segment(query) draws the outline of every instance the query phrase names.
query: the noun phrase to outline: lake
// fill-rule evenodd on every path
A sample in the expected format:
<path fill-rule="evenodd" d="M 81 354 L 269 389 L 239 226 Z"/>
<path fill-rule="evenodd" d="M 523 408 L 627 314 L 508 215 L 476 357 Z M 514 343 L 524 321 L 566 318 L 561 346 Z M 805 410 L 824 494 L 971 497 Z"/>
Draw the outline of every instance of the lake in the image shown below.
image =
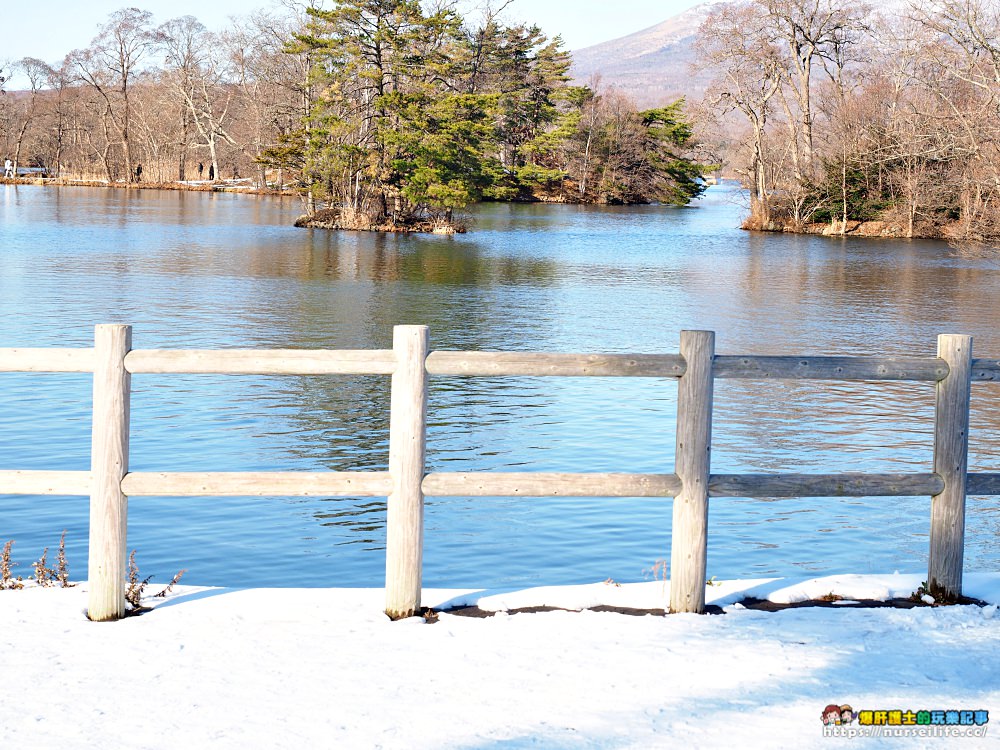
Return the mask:
<path fill-rule="evenodd" d="M 393 324 L 427 324 L 436 349 L 676 353 L 681 329 L 714 329 L 718 354 L 876 354 L 934 356 L 938 333 L 972 334 L 975 356 L 1000 356 L 1000 260 L 959 254 L 942 243 L 755 234 L 740 231 L 742 192 L 723 184 L 689 208 L 484 205 L 471 211 L 471 232 L 456 237 L 401 236 L 294 229 L 299 201 L 226 194 L 7 186 L 0 190 L 0 347 L 90 347 L 97 323 L 130 323 L 134 348 L 390 348 Z M 387 465 L 388 377 L 133 376 L 131 469 L 138 471 L 385 470 Z M 670 472 L 673 466 L 676 381 L 655 379 L 431 378 L 428 470 Z M 236 586 L 381 586 L 384 579 L 384 498 L 139 498 L 129 502 L 129 540 L 143 573 L 163 582 L 185 567 L 187 583 Z M 427 498 L 424 584 L 441 587 L 497 587 L 642 580 L 669 554 L 670 499 Z M 717 472 L 931 472 L 934 388 L 929 384 L 728 381 L 716 382 L 712 469 Z M 707 573 L 721 578 L 926 570 L 930 498 L 712 499 Z M 90 376 L 69 374 L 1 374 L 0 469 L 87 469 L 90 449 Z M 0 496 L 0 541 L 11 539 L 22 576 L 46 545 L 54 549 L 64 528 L 72 577 L 86 576 L 87 498 Z M 969 470 L 1000 471 L 1000 385 L 974 384 Z M 1000 509 L 996 497 L 968 499 L 966 570 L 1000 570 Z"/>

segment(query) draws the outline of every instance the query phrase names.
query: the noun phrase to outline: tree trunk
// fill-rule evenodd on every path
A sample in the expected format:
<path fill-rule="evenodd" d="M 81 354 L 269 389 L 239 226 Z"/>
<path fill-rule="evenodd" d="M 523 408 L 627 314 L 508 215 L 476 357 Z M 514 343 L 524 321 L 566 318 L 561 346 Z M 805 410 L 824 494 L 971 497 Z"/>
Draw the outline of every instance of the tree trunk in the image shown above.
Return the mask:
<path fill-rule="evenodd" d="M 210 159 L 210 178 L 212 182 L 218 182 L 221 178 L 217 157 L 217 153 L 216 140 L 212 132 L 207 139 L 207 144 L 209 149 Z"/>
<path fill-rule="evenodd" d="M 14 177 L 17 178 L 18 174 L 17 170 L 18 170 L 20 155 L 24 134 L 26 130 L 28 121 L 26 120 L 19 133 L 16 142 L 15 151 L 13 159 L 13 163 Z"/>
<path fill-rule="evenodd" d="M 584 200 L 586 193 L 588 175 L 590 163 L 590 158 L 594 127 L 592 123 L 588 131 L 581 174 L 579 189 L 580 198 Z"/>
<path fill-rule="evenodd" d="M 133 160 L 129 129 L 130 119 L 130 104 L 126 92 L 124 98 L 124 105 L 123 122 L 121 131 L 123 146 L 124 167 L 126 176 L 125 183 L 133 183 L 136 179 L 133 169 Z"/>
<path fill-rule="evenodd" d="M 845 149 L 842 162 L 842 176 L 841 187 L 843 208 L 842 215 L 842 221 L 841 234 L 845 235 L 847 230 L 848 212 L 847 183 L 847 155 Z"/>

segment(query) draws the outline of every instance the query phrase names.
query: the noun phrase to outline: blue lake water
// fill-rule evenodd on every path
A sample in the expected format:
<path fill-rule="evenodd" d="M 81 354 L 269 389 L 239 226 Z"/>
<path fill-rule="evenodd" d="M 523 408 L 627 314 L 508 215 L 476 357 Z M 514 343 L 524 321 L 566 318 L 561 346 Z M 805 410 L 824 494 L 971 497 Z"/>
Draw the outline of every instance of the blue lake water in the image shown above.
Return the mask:
<path fill-rule="evenodd" d="M 934 356 L 938 333 L 971 333 L 976 356 L 1000 356 L 1000 259 L 960 255 L 942 243 L 751 234 L 739 230 L 741 191 L 717 186 L 692 208 L 482 205 L 472 213 L 472 232 L 457 237 L 399 236 L 302 230 L 289 226 L 302 207 L 295 201 L 221 194 L 7 186 L 0 191 L 0 346 L 91 346 L 95 323 L 130 323 L 134 348 L 390 348 L 393 324 L 429 324 L 433 348 L 444 349 L 674 353 L 682 328 L 715 329 L 719 354 L 880 354 Z M 377 377 L 135 376 L 133 380 L 131 468 L 138 471 L 384 470 L 387 464 L 388 378 Z M 431 379 L 429 470 L 671 472 L 677 382 L 654 379 Z M 185 582 L 238 586 L 379 586 L 383 583 L 385 500 L 381 498 L 132 498 L 129 510 L 129 548 L 135 548 L 142 573 L 163 580 L 185 567 Z M 427 499 L 424 585 L 486 587 L 643 580 L 658 561 L 669 558 L 670 499 Z M 714 416 L 713 472 L 931 471 L 933 387 L 928 384 L 718 381 Z M 719 577 L 925 570 L 930 499 L 712 499 L 708 573 Z M 90 376 L 69 374 L 0 374 L 0 469 L 88 469 L 90 445 Z M 87 498 L 0 496 L 0 542 L 11 538 L 21 574 L 66 529 L 71 575 L 86 576 Z M 970 469 L 1000 471 L 1000 385 L 973 385 Z M 966 569 L 1000 569 L 1000 500 L 969 498 Z"/>

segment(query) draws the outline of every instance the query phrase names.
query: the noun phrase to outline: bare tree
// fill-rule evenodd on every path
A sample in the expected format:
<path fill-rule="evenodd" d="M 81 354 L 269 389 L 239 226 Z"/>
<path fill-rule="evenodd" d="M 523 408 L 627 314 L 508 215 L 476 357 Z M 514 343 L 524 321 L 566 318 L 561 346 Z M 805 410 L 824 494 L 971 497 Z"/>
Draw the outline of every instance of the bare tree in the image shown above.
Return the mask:
<path fill-rule="evenodd" d="M 580 133 L 583 139 L 581 150 L 581 162 L 578 172 L 580 176 L 578 182 L 579 195 L 582 199 L 587 195 L 588 181 L 590 175 L 595 141 L 603 124 L 603 114 L 600 99 L 602 95 L 601 78 L 599 74 L 593 74 L 589 83 L 586 99 L 581 105 Z"/>
<path fill-rule="evenodd" d="M 707 108 L 721 118 L 734 111 L 739 112 L 749 125 L 750 134 L 745 146 L 748 152 L 747 180 L 750 191 L 752 221 L 761 228 L 771 223 L 771 198 L 774 186 L 771 178 L 773 157 L 768 148 L 767 127 L 772 114 L 776 96 L 785 80 L 787 63 L 778 46 L 773 27 L 764 9 L 759 4 L 748 5 L 724 5 L 710 15 L 698 31 L 698 48 L 705 65 L 715 67 L 720 72 L 706 95 Z"/>
<path fill-rule="evenodd" d="M 208 34 L 206 27 L 193 16 L 188 15 L 165 22 L 158 29 L 165 54 L 163 80 L 176 96 L 175 110 L 181 133 L 179 146 L 178 179 L 182 181 L 186 179 L 186 162 L 193 126 L 190 103 L 194 101 L 197 78 L 207 56 Z"/>
<path fill-rule="evenodd" d="M 29 127 L 38 116 L 40 111 L 39 103 L 45 86 L 49 79 L 51 68 L 40 60 L 33 58 L 24 58 L 16 64 L 15 68 L 21 71 L 27 79 L 29 84 L 29 94 L 19 96 L 16 105 L 16 112 L 17 124 L 14 139 L 13 163 L 15 176 L 21 160 L 22 146 Z"/>
<path fill-rule="evenodd" d="M 301 8 L 294 8 L 284 15 L 257 12 L 244 19 L 235 20 L 230 29 L 221 35 L 220 42 L 226 56 L 232 84 L 236 87 L 239 108 L 242 115 L 230 132 L 256 172 L 258 186 L 266 187 L 267 177 L 262 160 L 263 151 L 282 137 L 287 137 L 303 122 L 307 122 L 312 105 L 313 92 L 310 78 L 311 58 L 307 52 L 292 52 L 287 49 L 288 42 L 305 22 Z M 283 180 L 283 175 L 279 174 L 277 181 L 280 190 Z"/>
<path fill-rule="evenodd" d="M 958 157 L 954 160 L 951 181 L 961 209 L 961 219 L 957 236 L 960 242 L 997 247 L 1000 243 L 1000 220 L 996 215 L 1000 207 L 1000 11 L 995 4 L 984 0 L 934 0 L 912 8 L 913 17 L 929 32 L 929 41 L 921 50 L 921 68 L 918 83 L 940 103 L 948 119 L 947 134 Z"/>
<path fill-rule="evenodd" d="M 103 126 L 106 133 L 118 139 L 115 145 L 110 137 L 108 146 L 119 145 L 125 181 L 130 182 L 136 180 L 130 128 L 133 112 L 131 99 L 132 87 L 142 62 L 158 43 L 161 35 L 152 28 L 152 13 L 136 8 L 124 8 L 111 14 L 87 49 L 74 51 L 67 59 L 81 81 L 93 88 L 103 102 Z M 108 147 L 103 155 L 108 181 L 114 181 L 115 176 Z"/>

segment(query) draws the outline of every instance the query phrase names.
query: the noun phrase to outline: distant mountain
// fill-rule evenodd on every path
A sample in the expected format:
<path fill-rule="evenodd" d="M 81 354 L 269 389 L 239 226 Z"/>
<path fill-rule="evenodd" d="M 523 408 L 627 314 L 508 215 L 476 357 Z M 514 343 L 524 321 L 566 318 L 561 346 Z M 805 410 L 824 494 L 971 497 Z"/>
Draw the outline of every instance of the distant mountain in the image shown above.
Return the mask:
<path fill-rule="evenodd" d="M 699 27 L 710 14 L 724 6 L 744 3 L 749 0 L 706 0 L 700 4 L 661 23 L 629 35 L 572 52 L 573 62 L 571 74 L 577 84 L 587 85 L 594 74 L 599 74 L 606 85 L 612 85 L 631 96 L 640 107 L 659 106 L 683 96 L 693 99 L 701 98 L 713 75 L 697 66 L 698 58 L 694 47 Z M 915 6 L 915 0 L 879 0 L 873 9 L 890 21 L 902 18 Z"/>
<path fill-rule="evenodd" d="M 693 67 L 697 60 L 694 45 L 698 29 L 707 16 L 728 0 L 710 0 L 658 24 L 624 37 L 571 52 L 574 62 L 570 73 L 577 84 L 588 84 L 593 74 L 600 74 L 603 84 L 612 85 L 634 98 L 639 106 L 648 107 L 660 105 L 684 95 L 694 99 L 702 95 L 712 76 Z"/>

